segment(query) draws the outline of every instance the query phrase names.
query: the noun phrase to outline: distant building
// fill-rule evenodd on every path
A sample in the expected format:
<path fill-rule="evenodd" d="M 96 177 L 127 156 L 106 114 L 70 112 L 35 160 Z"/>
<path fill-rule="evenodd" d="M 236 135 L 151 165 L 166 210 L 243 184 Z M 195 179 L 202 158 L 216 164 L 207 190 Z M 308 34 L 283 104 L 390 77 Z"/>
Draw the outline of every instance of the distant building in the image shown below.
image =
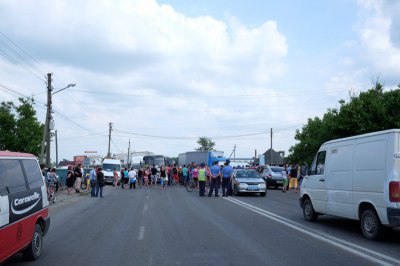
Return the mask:
<path fill-rule="evenodd" d="M 264 158 L 265 164 L 275 165 L 276 164 L 283 164 L 285 163 L 284 159 L 285 155 L 285 152 L 283 151 L 274 151 L 273 149 L 269 149 L 263 154 Z"/>

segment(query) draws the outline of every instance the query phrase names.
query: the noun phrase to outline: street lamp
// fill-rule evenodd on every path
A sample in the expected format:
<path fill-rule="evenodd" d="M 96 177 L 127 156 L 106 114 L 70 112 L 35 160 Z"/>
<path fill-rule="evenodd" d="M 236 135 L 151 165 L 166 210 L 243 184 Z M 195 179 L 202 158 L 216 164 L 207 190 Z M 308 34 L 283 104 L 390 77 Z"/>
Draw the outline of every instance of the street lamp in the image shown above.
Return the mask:
<path fill-rule="evenodd" d="M 72 83 L 69 84 L 64 88 L 58 90 L 52 93 L 52 95 L 53 95 L 59 92 L 68 88 L 76 86 L 76 84 Z"/>
<path fill-rule="evenodd" d="M 59 92 L 68 88 L 76 86 L 77 85 L 73 83 L 69 84 L 65 87 L 54 92 L 52 92 L 53 89 L 51 85 L 52 78 L 51 77 L 52 73 L 48 73 L 47 76 L 48 76 L 47 99 L 47 109 L 45 125 L 45 131 L 46 151 L 46 166 L 50 168 L 50 148 L 51 134 L 51 130 L 50 126 L 52 119 L 51 115 L 52 105 L 52 95 L 53 95 Z M 43 158 L 44 146 L 44 141 L 42 141 L 42 145 L 41 158 Z"/>

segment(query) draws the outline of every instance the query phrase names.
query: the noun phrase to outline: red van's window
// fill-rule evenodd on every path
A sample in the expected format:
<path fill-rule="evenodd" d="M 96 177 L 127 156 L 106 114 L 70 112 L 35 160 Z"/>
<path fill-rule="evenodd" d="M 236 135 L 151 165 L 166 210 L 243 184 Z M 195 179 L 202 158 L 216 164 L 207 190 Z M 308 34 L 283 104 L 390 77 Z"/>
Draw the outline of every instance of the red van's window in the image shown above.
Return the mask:
<path fill-rule="evenodd" d="M 0 160 L 0 171 L 1 175 L 4 180 L 4 185 L 6 190 L 7 189 L 9 193 L 13 193 L 23 191 L 27 189 L 25 180 L 22 168 L 19 160 L 11 159 L 3 159 L 5 160 Z"/>
<path fill-rule="evenodd" d="M 36 160 L 23 159 L 25 160 L 21 160 L 27 177 L 30 189 L 40 187 L 43 185 L 42 177 L 42 173 L 39 170 L 38 164 L 37 164 Z"/>

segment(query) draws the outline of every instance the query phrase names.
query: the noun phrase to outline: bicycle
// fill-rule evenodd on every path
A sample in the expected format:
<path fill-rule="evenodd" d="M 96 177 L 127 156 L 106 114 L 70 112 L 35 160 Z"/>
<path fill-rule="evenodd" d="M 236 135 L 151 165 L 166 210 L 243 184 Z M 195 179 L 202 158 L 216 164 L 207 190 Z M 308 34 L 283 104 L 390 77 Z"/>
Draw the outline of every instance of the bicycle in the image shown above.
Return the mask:
<path fill-rule="evenodd" d="M 55 203 L 56 202 L 55 187 L 55 182 L 51 181 L 48 184 L 48 198 L 49 202 Z"/>
<path fill-rule="evenodd" d="M 187 182 L 186 187 L 187 191 L 190 192 L 194 190 L 195 188 L 196 190 L 196 184 L 193 178 L 189 178 L 191 179 Z"/>

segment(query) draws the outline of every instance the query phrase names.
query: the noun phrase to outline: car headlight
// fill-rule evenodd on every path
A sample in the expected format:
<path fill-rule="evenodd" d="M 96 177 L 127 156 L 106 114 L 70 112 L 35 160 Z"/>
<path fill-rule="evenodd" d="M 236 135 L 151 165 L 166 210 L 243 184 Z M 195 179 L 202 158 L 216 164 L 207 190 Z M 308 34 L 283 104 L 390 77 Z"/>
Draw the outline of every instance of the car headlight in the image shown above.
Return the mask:
<path fill-rule="evenodd" d="M 265 183 L 261 183 L 257 185 L 259 186 L 257 187 L 262 188 L 266 188 L 266 184 Z"/>
<path fill-rule="evenodd" d="M 239 183 L 239 188 L 244 189 L 245 189 L 249 186 L 245 183 Z"/>

